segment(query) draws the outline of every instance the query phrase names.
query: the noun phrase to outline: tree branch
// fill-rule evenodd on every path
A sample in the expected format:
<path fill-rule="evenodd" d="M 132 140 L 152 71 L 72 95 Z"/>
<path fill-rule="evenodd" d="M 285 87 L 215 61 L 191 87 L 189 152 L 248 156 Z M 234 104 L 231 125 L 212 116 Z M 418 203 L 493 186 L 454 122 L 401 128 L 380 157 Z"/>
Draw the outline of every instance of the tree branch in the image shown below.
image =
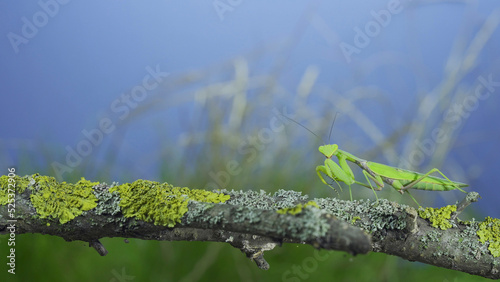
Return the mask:
<path fill-rule="evenodd" d="M 448 217 L 451 227 L 444 230 L 431 226 L 435 224 L 421 217 L 414 208 L 385 200 L 377 202 L 363 201 L 344 201 L 328 198 L 314 199 L 314 203 L 299 192 L 280 190 L 272 195 L 254 191 L 223 191 L 212 193 L 204 199 L 193 200 L 190 195 L 196 191 L 181 187 L 182 194 L 167 194 L 163 193 L 178 188 L 154 182 L 140 182 L 141 187 L 133 183 L 120 186 L 94 183 L 88 188 L 78 186 L 89 183 L 83 180 L 75 184 L 56 183 L 42 180 L 41 176 L 35 175 L 15 179 L 19 184 L 15 196 L 15 223 L 11 222 L 11 214 L 5 200 L 6 182 L 0 182 L 0 234 L 10 234 L 15 227 L 15 234 L 32 233 L 48 234 L 61 237 L 68 241 L 79 240 L 87 242 L 103 256 L 108 252 L 98 239 L 105 237 L 137 238 L 147 240 L 186 241 L 207 241 L 226 242 L 241 250 L 262 269 L 268 269 L 269 265 L 264 258 L 264 252 L 284 243 L 305 243 L 321 249 L 344 251 L 353 254 L 363 254 L 373 251 L 396 255 L 411 261 L 417 261 L 499 280 L 500 257 L 494 257 L 488 248 L 489 242 L 481 243 L 477 234 L 479 222 L 463 222 L 457 219 L 458 213 L 478 198 L 477 194 L 470 193 L 458 212 Z M 86 195 L 84 200 L 72 202 L 84 211 L 63 218 L 59 205 L 51 216 L 40 212 L 47 207 L 33 203 L 37 196 L 43 195 L 47 197 L 47 206 L 56 205 L 59 196 L 63 201 L 71 192 L 65 187 L 56 185 L 73 185 L 74 195 Z M 180 217 L 174 224 L 166 222 L 158 213 L 164 206 L 168 212 L 178 208 Z M 139 204 L 139 210 L 130 210 L 125 197 L 140 195 L 133 200 Z M 229 200 L 213 201 L 214 197 L 222 198 L 229 194 Z M 95 203 L 91 205 L 85 202 L 95 196 Z M 181 204 L 177 206 L 172 205 L 174 196 Z M 83 193 L 83 189 L 91 189 L 92 195 Z M 151 207 L 142 200 L 155 202 Z M 150 192 L 154 192 L 155 198 L 148 198 Z M 186 204 L 185 212 L 181 207 L 184 200 Z M 130 190 L 131 194 L 125 194 L 125 187 Z M 57 194 L 61 189 L 67 194 Z M 156 211 L 146 210 L 155 207 Z"/>

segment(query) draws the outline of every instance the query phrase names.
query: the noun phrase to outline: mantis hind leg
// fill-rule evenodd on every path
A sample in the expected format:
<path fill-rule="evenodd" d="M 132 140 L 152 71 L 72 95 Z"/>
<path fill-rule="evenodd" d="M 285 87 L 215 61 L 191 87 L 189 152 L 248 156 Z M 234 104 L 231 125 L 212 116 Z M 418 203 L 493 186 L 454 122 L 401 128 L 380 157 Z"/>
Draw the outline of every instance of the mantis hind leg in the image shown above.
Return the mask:
<path fill-rule="evenodd" d="M 414 197 L 413 197 L 409 191 L 406 191 L 408 194 L 417 205 L 418 207 L 422 207 L 421 206 Z"/>
<path fill-rule="evenodd" d="M 453 185 L 453 186 L 462 192 L 466 193 L 464 190 L 459 187 L 452 181 L 442 173 L 439 169 L 435 168 L 433 168 L 428 172 L 418 179 L 401 188 L 400 191 L 402 194 L 404 191 L 408 192 L 407 190 L 411 188 L 419 182 L 421 181 L 431 174 L 435 172 L 437 172 Z"/>
<path fill-rule="evenodd" d="M 377 181 L 374 177 L 364 170 L 363 169 L 363 173 L 366 179 L 369 186 L 373 192 L 376 198 L 376 199 L 378 203 L 378 197 L 369 179 L 370 178 L 376 182 L 377 183 L 377 187 L 380 188 L 380 189 L 376 189 L 379 191 L 381 190 L 381 187 L 379 185 Z M 363 186 L 367 187 L 366 184 L 357 182 L 357 184 L 359 184 Z M 383 182 L 382 185 L 383 187 Z"/>

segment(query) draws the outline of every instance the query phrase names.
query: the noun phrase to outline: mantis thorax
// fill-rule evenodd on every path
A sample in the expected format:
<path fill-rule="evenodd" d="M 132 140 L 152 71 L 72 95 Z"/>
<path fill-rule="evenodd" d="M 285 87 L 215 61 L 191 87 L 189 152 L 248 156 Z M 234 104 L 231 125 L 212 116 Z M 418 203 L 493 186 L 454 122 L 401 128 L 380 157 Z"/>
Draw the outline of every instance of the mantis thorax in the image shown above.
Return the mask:
<path fill-rule="evenodd" d="M 336 144 L 331 144 L 327 145 L 323 145 L 319 147 L 319 151 L 328 158 L 331 158 L 335 153 L 338 149 L 338 145 Z"/>

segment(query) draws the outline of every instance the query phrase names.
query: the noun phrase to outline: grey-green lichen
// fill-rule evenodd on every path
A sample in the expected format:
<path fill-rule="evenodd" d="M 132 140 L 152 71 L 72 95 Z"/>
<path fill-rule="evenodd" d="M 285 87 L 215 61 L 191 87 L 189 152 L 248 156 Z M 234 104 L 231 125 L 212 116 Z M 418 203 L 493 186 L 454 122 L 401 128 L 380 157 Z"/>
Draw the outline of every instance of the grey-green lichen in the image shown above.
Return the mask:
<path fill-rule="evenodd" d="M 349 201 L 339 200 L 335 198 L 329 199 L 322 199 L 320 198 L 315 200 L 321 208 L 332 214 L 338 218 L 356 225 L 372 234 L 374 234 L 384 229 L 390 229 L 398 230 L 405 229 L 407 225 L 407 213 L 403 211 L 409 206 L 396 204 L 384 199 L 380 199 L 377 203 L 369 200 Z M 360 217 L 361 220 L 352 220 L 356 217 Z"/>
<path fill-rule="evenodd" d="M 324 216 L 326 213 L 325 211 L 320 209 L 318 205 L 314 201 L 310 201 L 306 208 L 302 205 L 301 211 L 294 214 L 293 215 L 297 217 L 296 220 L 291 221 L 284 217 L 279 218 L 277 224 L 279 226 L 286 226 L 286 229 L 282 230 L 283 232 L 283 237 L 287 234 L 294 234 L 300 240 L 304 241 L 311 238 L 320 238 L 325 236 L 328 232 L 330 228 L 330 225 L 328 221 Z M 290 214 L 288 211 L 284 214 Z"/>
<path fill-rule="evenodd" d="M 107 184 L 99 184 L 94 187 L 94 194 L 98 200 L 97 205 L 95 208 L 95 213 L 99 215 L 105 214 L 114 215 L 120 212 L 119 201 L 120 203 L 118 192 L 115 191 L 110 194 L 109 189 L 117 185 L 115 181 L 109 188 Z"/>
<path fill-rule="evenodd" d="M 189 212 L 184 215 L 182 219 L 184 223 L 188 225 L 194 222 L 199 221 L 204 221 L 214 225 L 219 223 L 223 221 L 224 217 L 224 213 L 220 212 L 217 214 L 212 214 L 209 216 L 204 216 L 205 212 L 210 209 L 214 207 L 214 204 L 209 203 L 201 204 L 195 204 L 193 202 L 188 205 Z"/>
<path fill-rule="evenodd" d="M 479 241 L 484 244 L 487 241 L 489 241 L 488 249 L 494 257 L 500 257 L 500 220 L 495 218 L 486 217 L 484 221 L 479 224 L 479 228 L 477 234 L 479 237 Z"/>
<path fill-rule="evenodd" d="M 223 193 L 231 195 L 231 199 L 227 201 L 227 204 L 243 206 L 251 206 L 258 209 L 271 210 L 287 208 L 294 206 L 298 203 L 307 201 L 308 197 L 307 195 L 303 195 L 299 192 L 291 190 L 285 190 L 281 189 L 271 195 L 262 190 L 258 191 L 233 191 L 222 190 Z"/>
<path fill-rule="evenodd" d="M 109 193 L 118 192 L 120 196 L 120 201 L 119 205 L 125 217 L 131 217 L 158 225 L 173 227 L 180 222 L 182 217 L 188 210 L 188 202 L 192 200 L 200 202 L 213 203 L 219 203 L 227 201 L 231 196 L 221 193 L 217 193 L 201 190 L 190 189 L 186 187 L 175 187 L 167 183 L 161 183 L 145 180 L 138 180 L 132 183 L 126 183 L 109 189 Z"/>
<path fill-rule="evenodd" d="M 75 184 L 63 182 L 58 182 L 54 177 L 42 176 L 38 174 L 33 175 L 23 177 L 15 176 L 16 188 L 16 193 L 22 193 L 26 189 L 31 190 L 30 199 L 32 206 L 36 209 L 37 215 L 41 218 L 56 219 L 62 224 L 68 222 L 81 214 L 85 211 L 95 208 L 97 199 L 92 192 L 92 187 L 99 182 L 91 182 L 83 178 Z M 5 204 L 4 194 L 6 193 L 7 181 L 6 176 L 1 176 L 0 181 L 1 190 L 0 203 Z"/>
<path fill-rule="evenodd" d="M 449 220 L 451 218 L 451 214 L 457 210 L 457 205 L 449 205 L 441 208 L 433 208 L 429 207 L 424 209 L 419 209 L 419 216 L 424 219 L 429 219 L 433 227 L 438 228 L 445 230 L 453 227 Z"/>
<path fill-rule="evenodd" d="M 477 238 L 478 223 L 473 219 L 470 221 L 459 221 L 465 228 L 461 227 L 461 231 L 458 238 L 455 239 L 459 241 L 458 245 L 464 255 L 466 259 L 474 260 L 478 260 L 481 256 L 488 253 L 488 250 L 485 244 L 481 244 Z"/>
<path fill-rule="evenodd" d="M 294 234 L 303 241 L 309 238 L 318 238 L 324 236 L 328 232 L 329 224 L 327 220 L 320 216 L 326 212 L 319 209 L 319 205 L 309 204 L 305 210 L 302 203 L 307 202 L 308 196 L 296 191 L 281 189 L 272 194 L 262 191 L 229 191 L 223 190 L 221 191 L 230 195 L 232 198 L 225 203 L 229 204 L 239 206 L 233 215 L 233 221 L 238 222 L 258 223 L 262 218 L 262 210 L 276 210 L 287 211 L 287 213 L 300 205 L 302 212 L 298 213 L 292 212 L 296 215 L 301 216 L 292 221 L 285 217 L 278 219 L 277 226 L 287 226 L 282 231 L 284 236 L 287 234 Z M 252 210 L 248 211 L 243 207 L 249 207 L 256 208 L 259 210 Z M 318 208 L 311 208 L 315 206 Z"/>
<path fill-rule="evenodd" d="M 422 247 L 423 249 L 427 249 L 428 247 L 427 243 L 430 242 L 439 242 L 441 238 L 441 233 L 440 235 L 439 231 L 433 231 L 429 232 L 420 238 L 420 240 L 422 243 Z"/>

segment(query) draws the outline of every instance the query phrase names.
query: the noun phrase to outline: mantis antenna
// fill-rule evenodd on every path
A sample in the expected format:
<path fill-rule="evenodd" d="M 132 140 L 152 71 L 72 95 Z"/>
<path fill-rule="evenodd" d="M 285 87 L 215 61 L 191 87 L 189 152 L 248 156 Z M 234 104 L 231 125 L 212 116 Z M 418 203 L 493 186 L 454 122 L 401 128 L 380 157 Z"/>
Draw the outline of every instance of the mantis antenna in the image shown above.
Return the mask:
<path fill-rule="evenodd" d="M 334 119 L 333 119 L 329 134 L 329 143 L 331 143 L 331 136 L 333 128 L 336 118 L 338 114 L 338 112 L 336 112 Z"/>
<path fill-rule="evenodd" d="M 312 131 L 303 125 L 296 121 L 282 114 L 281 114 L 282 116 L 296 124 L 305 129 L 312 134 L 317 138 L 323 142 L 324 144 L 328 144 L 325 141 Z M 329 143 L 331 140 L 331 133 L 332 135 L 333 128 L 336 118 L 338 114 L 338 112 L 336 112 L 334 119 L 333 119 L 329 134 Z"/>
<path fill-rule="evenodd" d="M 319 137 L 319 136 L 309 129 L 303 125 L 296 121 L 282 114 L 280 114 L 284 117 L 296 124 L 305 129 L 315 136 L 317 138 L 323 142 L 325 144 L 326 144 L 324 140 Z"/>
<path fill-rule="evenodd" d="M 312 134 L 317 138 L 322 141 L 323 141 L 323 144 L 326 144 L 324 140 L 319 137 L 319 136 L 309 129 L 303 125 L 296 121 L 282 114 L 281 115 L 291 121 L 310 132 Z M 335 116 L 332 122 L 332 124 L 330 128 L 329 137 L 329 142 L 330 140 L 336 118 L 338 114 L 338 112 L 336 112 Z M 321 179 L 324 183 L 328 185 L 339 194 L 337 190 L 330 185 L 334 182 L 330 184 L 327 183 L 324 179 L 325 178 L 321 178 Z M 339 186 L 339 187 L 342 192 L 342 189 L 337 180 L 333 177 L 330 178 Z M 318 168 L 316 168 L 316 170 L 319 176 Z M 325 171 L 324 173 L 328 175 L 327 171 L 326 173 Z M 351 197 L 352 199 L 352 195 L 351 193 Z"/>

